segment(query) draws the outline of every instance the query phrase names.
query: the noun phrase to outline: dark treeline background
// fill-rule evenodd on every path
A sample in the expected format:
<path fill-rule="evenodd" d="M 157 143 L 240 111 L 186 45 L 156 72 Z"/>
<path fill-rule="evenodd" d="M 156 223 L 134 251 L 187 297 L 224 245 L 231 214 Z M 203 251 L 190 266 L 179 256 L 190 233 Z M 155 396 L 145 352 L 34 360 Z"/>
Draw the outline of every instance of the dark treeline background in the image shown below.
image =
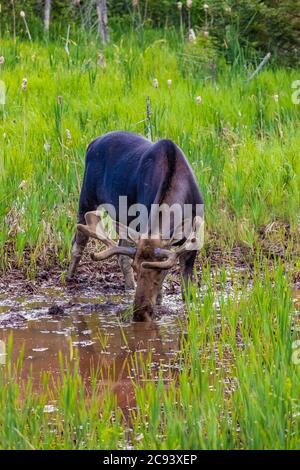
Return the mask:
<path fill-rule="evenodd" d="M 299 61 L 300 33 L 300 0 L 193 0 L 189 11 L 186 4 L 186 0 L 182 0 L 182 13 L 184 32 L 187 36 L 189 23 L 196 33 L 207 31 L 214 41 L 219 49 L 226 49 L 227 44 L 234 37 L 241 47 L 246 47 L 263 53 L 270 51 L 276 56 L 279 61 L 293 65 Z M 99 16 L 97 12 L 97 5 L 107 3 L 109 29 L 112 37 L 122 33 L 130 28 L 140 29 L 150 28 L 172 28 L 180 31 L 180 13 L 177 0 L 105 0 L 58 0 L 12 0 L 6 0 L 1 2 L 0 24 L 1 30 L 1 35 L 12 34 L 14 26 L 18 36 L 26 36 L 24 20 L 20 15 L 21 10 L 25 12 L 26 16 L 33 38 L 43 36 L 45 29 L 45 7 L 50 4 L 51 8 L 49 33 L 51 37 L 63 32 L 69 23 L 72 27 L 82 28 L 91 33 L 99 31 Z"/>

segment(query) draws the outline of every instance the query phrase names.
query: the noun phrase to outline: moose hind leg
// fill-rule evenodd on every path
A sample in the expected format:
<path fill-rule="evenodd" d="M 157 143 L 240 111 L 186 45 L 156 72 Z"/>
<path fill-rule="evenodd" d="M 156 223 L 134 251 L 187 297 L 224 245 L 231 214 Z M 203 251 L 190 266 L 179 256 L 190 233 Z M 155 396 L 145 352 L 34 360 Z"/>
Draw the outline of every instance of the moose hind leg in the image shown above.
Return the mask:
<path fill-rule="evenodd" d="M 119 255 L 118 258 L 118 262 L 125 279 L 125 290 L 133 290 L 135 289 L 135 285 L 134 274 L 132 266 L 132 259 L 125 255 Z M 127 240 L 120 240 L 119 245 L 122 246 L 131 246 L 131 243 L 126 241 Z"/>

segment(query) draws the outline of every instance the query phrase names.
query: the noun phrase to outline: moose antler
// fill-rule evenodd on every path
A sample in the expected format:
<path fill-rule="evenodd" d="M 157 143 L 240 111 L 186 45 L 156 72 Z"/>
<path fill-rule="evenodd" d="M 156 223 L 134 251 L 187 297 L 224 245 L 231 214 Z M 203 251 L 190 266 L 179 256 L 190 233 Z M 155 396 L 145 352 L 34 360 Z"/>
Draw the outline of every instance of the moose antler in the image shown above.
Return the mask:
<path fill-rule="evenodd" d="M 116 242 L 109 238 L 103 227 L 101 218 L 98 211 L 86 212 L 85 217 L 86 225 L 82 224 L 77 224 L 77 229 L 83 233 L 87 236 L 97 239 L 103 242 L 107 247 L 107 249 L 99 253 L 94 253 L 91 255 L 93 260 L 97 261 L 101 261 L 115 255 L 126 255 L 134 258 L 136 250 L 136 248 L 134 247 L 119 246 Z"/>
<path fill-rule="evenodd" d="M 203 243 L 203 235 L 202 231 L 199 237 L 200 230 L 203 226 L 203 220 L 200 216 L 196 216 L 193 221 L 193 225 L 190 234 L 182 245 L 178 247 L 172 247 L 175 237 L 175 230 L 173 237 L 169 240 L 168 245 L 172 248 L 166 249 L 157 249 L 157 256 L 167 259 L 163 261 L 143 262 L 141 267 L 148 269 L 169 269 L 173 267 L 177 260 L 180 255 L 187 251 L 198 250 L 202 247 Z"/>

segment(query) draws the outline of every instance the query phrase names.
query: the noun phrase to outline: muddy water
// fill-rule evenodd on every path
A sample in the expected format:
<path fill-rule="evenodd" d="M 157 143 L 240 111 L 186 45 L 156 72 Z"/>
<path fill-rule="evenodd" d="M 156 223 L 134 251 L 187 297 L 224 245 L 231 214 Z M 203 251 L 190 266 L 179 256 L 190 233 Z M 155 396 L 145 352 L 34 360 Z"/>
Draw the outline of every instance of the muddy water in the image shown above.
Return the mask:
<path fill-rule="evenodd" d="M 171 366 L 170 362 L 174 359 L 179 348 L 180 339 L 179 318 L 183 307 L 177 296 L 169 296 L 164 300 L 167 305 L 167 313 L 161 319 L 147 324 L 124 321 L 124 315 L 120 318 L 120 304 L 123 310 L 130 307 L 133 298 L 127 295 L 108 295 L 93 298 L 90 292 L 84 297 L 66 297 L 63 291 L 56 289 L 46 289 L 24 298 L 7 299 L 4 295 L 0 295 L 0 350 L 0 362 L 5 362 L 4 346 L 7 342 L 9 335 L 13 332 L 13 359 L 17 358 L 23 346 L 25 350 L 22 375 L 25 379 L 33 366 L 33 381 L 36 389 L 39 385 L 41 371 L 51 371 L 53 376 L 60 374 L 59 351 L 68 359 L 71 354 L 78 355 L 79 370 L 88 387 L 91 367 L 100 368 L 104 382 L 109 379 L 121 405 L 129 405 L 133 397 L 131 378 L 138 378 L 132 366 L 132 359 L 138 352 L 145 361 L 152 354 L 150 367 L 155 378 L 155 372 L 161 363 L 165 364 L 166 380 Z M 49 315 L 49 307 L 53 306 L 54 297 L 56 305 L 63 305 L 63 311 L 55 315 Z"/>
<path fill-rule="evenodd" d="M 77 355 L 80 372 L 88 388 L 91 367 L 101 369 L 102 381 L 112 383 L 112 387 L 117 396 L 119 404 L 123 407 L 134 406 L 132 379 L 144 380 L 132 366 L 132 360 L 138 352 L 142 363 L 146 363 L 151 352 L 150 368 L 154 378 L 159 367 L 163 366 L 166 383 L 170 378 L 170 372 L 178 368 L 177 360 L 182 330 L 181 322 L 184 309 L 179 292 L 164 297 L 164 316 L 151 323 L 133 323 L 126 312 L 132 303 L 132 296 L 123 293 L 95 295 L 95 291 L 77 289 L 80 294 L 74 295 L 62 288 L 41 287 L 33 294 L 22 296 L 15 295 L 8 298 L 6 294 L 0 292 L 0 364 L 6 361 L 5 348 L 9 335 L 13 332 L 13 360 L 18 357 L 23 346 L 25 351 L 22 374 L 23 378 L 27 378 L 32 366 L 34 387 L 38 389 L 41 371 L 50 371 L 54 377 L 60 375 L 59 351 L 67 358 Z M 300 291 L 294 291 L 294 309 L 300 312 Z M 49 309 L 54 305 L 63 307 L 55 314 L 49 314 Z M 229 287 L 227 293 L 229 296 L 231 291 Z"/>

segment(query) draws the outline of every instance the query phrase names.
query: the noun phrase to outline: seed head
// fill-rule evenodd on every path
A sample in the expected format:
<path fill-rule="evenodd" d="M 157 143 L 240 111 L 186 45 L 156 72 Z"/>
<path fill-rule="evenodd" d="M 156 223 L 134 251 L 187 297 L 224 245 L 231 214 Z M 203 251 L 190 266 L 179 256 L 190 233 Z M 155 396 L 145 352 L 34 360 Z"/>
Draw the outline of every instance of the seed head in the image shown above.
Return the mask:
<path fill-rule="evenodd" d="M 273 97 L 274 101 L 277 102 L 279 101 L 279 95 L 278 94 L 274 94 Z"/>
<path fill-rule="evenodd" d="M 60 107 L 62 104 L 62 96 L 59 95 L 57 98 L 57 100 Z"/>
<path fill-rule="evenodd" d="M 25 12 L 24 11 L 20 11 L 20 14 L 21 18 L 25 18 L 26 16 Z"/>
<path fill-rule="evenodd" d="M 189 41 L 191 42 L 195 42 L 196 40 L 196 35 L 193 29 L 190 29 L 189 32 Z"/>
<path fill-rule="evenodd" d="M 186 3 L 187 8 L 190 9 L 192 6 L 192 0 L 187 0 Z"/>
<path fill-rule="evenodd" d="M 0 65 L 3 65 L 5 63 L 5 59 L 4 56 L 0 56 Z"/>
<path fill-rule="evenodd" d="M 209 31 L 204 31 L 203 33 L 204 37 L 209 37 Z"/>
<path fill-rule="evenodd" d="M 171 88 L 172 84 L 172 80 L 170 79 L 168 79 L 167 82 L 169 88 Z"/>
<path fill-rule="evenodd" d="M 197 95 L 195 99 L 196 103 L 197 104 L 199 104 L 197 105 L 201 104 L 202 101 L 202 97 L 199 95 L 198 97 Z"/>
<path fill-rule="evenodd" d="M 158 81 L 155 77 L 155 79 L 153 79 L 153 84 L 154 88 L 158 88 L 158 84 L 159 86 Z"/>
<path fill-rule="evenodd" d="M 182 2 L 178 1 L 180 2 L 177 2 L 178 11 L 179 9 L 181 11 L 183 6 Z"/>
<path fill-rule="evenodd" d="M 206 12 L 209 8 L 209 5 L 205 3 L 203 6 L 204 10 L 206 10 Z"/>

